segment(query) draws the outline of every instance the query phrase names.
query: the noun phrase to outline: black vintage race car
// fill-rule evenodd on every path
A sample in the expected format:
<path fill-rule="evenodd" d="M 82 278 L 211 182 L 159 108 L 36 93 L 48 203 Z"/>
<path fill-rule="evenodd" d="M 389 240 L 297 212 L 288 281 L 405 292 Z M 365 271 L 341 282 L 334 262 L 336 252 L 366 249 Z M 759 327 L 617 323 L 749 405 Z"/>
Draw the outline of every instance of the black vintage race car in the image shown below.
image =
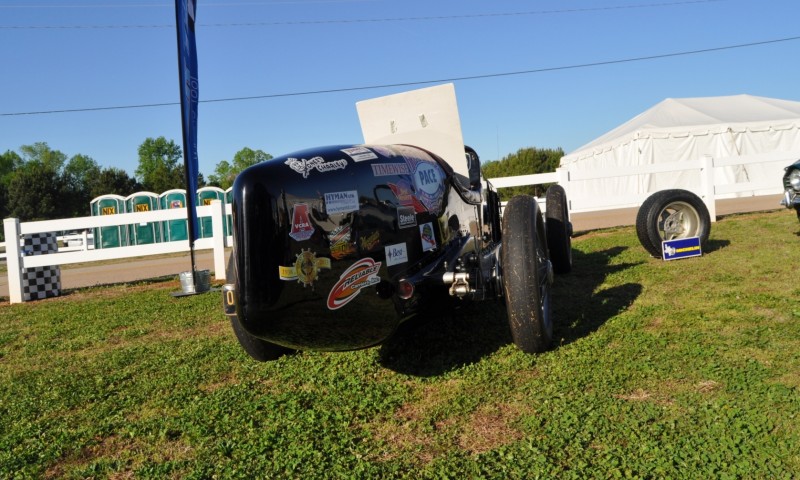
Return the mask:
<path fill-rule="evenodd" d="M 789 209 L 794 209 L 800 221 L 800 160 L 799 160 L 785 168 L 785 173 L 783 177 L 784 197 L 780 203 Z"/>
<path fill-rule="evenodd" d="M 481 178 L 479 157 L 471 148 L 465 148 L 470 178 L 459 174 L 434 153 L 409 145 L 348 145 L 311 149 L 271 159 L 241 172 L 233 188 L 233 249 L 223 290 L 223 304 L 240 344 L 255 360 L 273 360 L 288 350 L 352 350 L 374 346 L 388 339 L 402 322 L 449 297 L 476 300 L 505 300 L 513 342 L 526 353 L 547 350 L 552 339 L 551 292 L 553 274 L 571 271 L 571 228 L 564 189 L 556 185 L 547 189 L 545 216 L 534 197 L 521 195 L 508 202 L 501 217 L 501 199 L 490 183 Z"/>

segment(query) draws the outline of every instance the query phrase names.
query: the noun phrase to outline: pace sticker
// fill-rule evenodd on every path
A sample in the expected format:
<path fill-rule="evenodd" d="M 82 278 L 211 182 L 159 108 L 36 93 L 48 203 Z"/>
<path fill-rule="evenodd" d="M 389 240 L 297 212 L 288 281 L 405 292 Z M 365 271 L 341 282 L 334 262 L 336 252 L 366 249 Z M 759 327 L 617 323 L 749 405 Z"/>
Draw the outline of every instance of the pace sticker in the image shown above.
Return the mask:
<path fill-rule="evenodd" d="M 292 220 L 292 224 L 289 236 L 297 241 L 304 241 L 310 239 L 314 232 L 314 229 L 309 218 L 308 209 L 308 205 L 305 203 L 298 203 L 293 206 Z"/>
<path fill-rule="evenodd" d="M 433 225 L 430 221 L 429 223 L 421 224 L 419 228 L 422 245 L 423 252 L 434 250 L 437 246 L 437 245 L 434 233 Z"/>
<path fill-rule="evenodd" d="M 414 183 L 417 195 L 422 204 L 431 212 L 438 212 L 444 191 L 444 177 L 443 172 L 437 164 L 421 161 L 417 163 L 413 173 Z"/>
<path fill-rule="evenodd" d="M 341 151 L 349 156 L 356 162 L 371 160 L 378 158 L 376 154 L 367 148 L 365 147 L 354 147 L 350 148 L 342 149 Z"/>
<path fill-rule="evenodd" d="M 323 257 L 317 258 L 315 253 L 310 250 L 301 250 L 301 253 L 297 254 L 295 262 L 292 266 L 279 266 L 279 279 L 286 281 L 296 280 L 304 286 L 312 286 L 318 277 L 320 269 L 331 269 L 331 264 L 330 259 Z"/>
<path fill-rule="evenodd" d="M 331 310 L 336 310 L 344 306 L 356 298 L 362 289 L 380 283 L 378 272 L 383 262 L 376 262 L 371 258 L 367 257 L 360 260 L 355 263 L 342 273 L 339 279 L 330 292 L 327 299 L 327 307 Z"/>
<path fill-rule="evenodd" d="M 359 210 L 359 206 L 358 191 L 345 191 L 341 192 L 324 193 L 326 213 L 330 215 L 338 213 L 346 213 Z"/>
<path fill-rule="evenodd" d="M 290 167 L 293 170 L 303 175 L 303 178 L 308 178 L 311 171 L 316 170 L 321 173 L 347 168 L 348 161 L 343 159 L 329 161 L 327 162 L 321 157 L 317 156 L 310 159 L 306 159 L 288 158 L 284 163 Z"/>
<path fill-rule="evenodd" d="M 385 246 L 386 263 L 388 267 L 408 262 L 408 258 L 406 246 L 405 242 L 397 244 Z"/>

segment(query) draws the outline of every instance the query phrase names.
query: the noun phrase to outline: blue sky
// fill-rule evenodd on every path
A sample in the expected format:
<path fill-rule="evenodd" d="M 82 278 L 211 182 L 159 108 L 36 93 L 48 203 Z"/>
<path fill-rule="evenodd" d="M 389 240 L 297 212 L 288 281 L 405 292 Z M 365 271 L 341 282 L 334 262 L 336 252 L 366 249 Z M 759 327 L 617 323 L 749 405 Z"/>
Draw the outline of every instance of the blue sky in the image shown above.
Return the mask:
<path fill-rule="evenodd" d="M 800 101 L 800 40 L 588 67 L 570 67 L 800 37 L 800 3 L 795 0 L 526 0 L 292 0 L 197 0 L 197 34 L 200 92 L 198 143 L 201 173 L 208 176 L 220 160 L 230 160 L 243 146 L 279 155 L 313 146 L 362 142 L 354 102 L 435 84 L 220 102 L 207 101 L 479 76 L 533 70 L 554 70 L 454 82 L 465 141 L 476 149 L 484 161 L 500 158 L 523 147 L 562 148 L 569 153 L 664 99 L 744 94 Z M 138 162 L 137 149 L 145 138 L 162 136 L 181 143 L 180 109 L 178 105 L 64 113 L 16 115 L 29 112 L 173 103 L 179 100 L 174 5 L 170 0 L 0 0 L 0 152 L 41 141 L 70 156 L 80 153 L 94 158 L 101 166 L 117 166 L 133 174 Z"/>

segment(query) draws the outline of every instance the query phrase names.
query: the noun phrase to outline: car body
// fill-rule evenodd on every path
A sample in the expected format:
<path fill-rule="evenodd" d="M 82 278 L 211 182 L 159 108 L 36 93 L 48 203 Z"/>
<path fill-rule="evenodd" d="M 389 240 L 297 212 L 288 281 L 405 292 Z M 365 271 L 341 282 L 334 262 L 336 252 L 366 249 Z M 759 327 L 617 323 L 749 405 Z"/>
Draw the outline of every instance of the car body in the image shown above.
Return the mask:
<path fill-rule="evenodd" d="M 785 173 L 783 177 L 784 197 L 781 202 L 781 204 L 790 209 L 794 209 L 800 221 L 800 159 L 792 164 L 785 168 Z"/>
<path fill-rule="evenodd" d="M 240 172 L 232 188 L 233 249 L 223 289 L 223 303 L 240 344 L 254 359 L 273 360 L 288 350 L 343 351 L 370 347 L 388 340 L 401 323 L 449 300 L 500 300 L 506 303 L 513 341 L 525 352 L 539 352 L 548 348 L 552 335 L 550 292 L 554 273 L 571 269 L 570 229 L 565 190 L 557 186 L 548 190 L 546 218 L 534 197 L 517 195 L 507 203 L 501 218 L 501 199 L 491 183 L 481 178 L 480 161 L 474 149 L 463 146 L 452 84 L 358 103 L 365 144 L 324 146 L 279 156 Z"/>

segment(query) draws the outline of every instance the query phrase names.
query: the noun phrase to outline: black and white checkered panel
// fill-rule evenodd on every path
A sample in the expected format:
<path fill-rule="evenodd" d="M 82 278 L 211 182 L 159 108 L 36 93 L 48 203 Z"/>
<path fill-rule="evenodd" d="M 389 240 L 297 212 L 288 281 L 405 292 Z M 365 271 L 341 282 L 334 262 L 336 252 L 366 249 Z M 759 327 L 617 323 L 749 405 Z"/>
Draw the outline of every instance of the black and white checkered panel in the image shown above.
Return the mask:
<path fill-rule="evenodd" d="M 28 301 L 53 297 L 61 295 L 60 266 L 45 266 L 23 269 L 22 282 L 22 293 L 23 301 Z M 26 256 L 55 253 L 59 250 L 55 233 L 37 233 L 23 236 L 23 251 Z"/>

